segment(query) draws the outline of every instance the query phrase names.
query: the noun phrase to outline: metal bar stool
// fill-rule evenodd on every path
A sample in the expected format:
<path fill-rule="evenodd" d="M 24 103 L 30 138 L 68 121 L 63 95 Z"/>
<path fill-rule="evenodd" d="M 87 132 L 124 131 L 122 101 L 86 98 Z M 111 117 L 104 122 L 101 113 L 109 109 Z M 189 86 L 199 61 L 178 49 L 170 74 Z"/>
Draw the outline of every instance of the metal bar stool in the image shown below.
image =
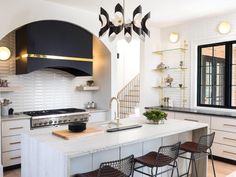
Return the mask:
<path fill-rule="evenodd" d="M 188 177 L 189 175 L 191 163 L 193 163 L 195 170 L 196 177 L 198 177 L 197 167 L 196 164 L 196 160 L 198 160 L 204 157 L 206 157 L 206 154 L 210 156 L 211 158 L 214 175 L 214 177 L 216 177 L 216 175 L 213 158 L 211 147 L 213 143 L 215 134 L 215 132 L 212 133 L 207 135 L 205 135 L 201 136 L 198 143 L 192 142 L 186 142 L 180 145 L 180 150 L 184 152 L 180 152 L 180 153 L 179 157 L 182 158 L 190 160 L 187 172 L 181 175 L 182 176 L 188 175 L 186 176 Z M 191 154 L 190 158 L 182 156 L 182 154 L 186 154 L 184 153 L 189 153 Z"/>
<path fill-rule="evenodd" d="M 133 172 L 134 162 L 134 156 L 132 155 L 125 158 L 119 160 L 107 162 L 101 163 L 99 169 L 89 172 L 86 173 L 73 175 L 73 177 L 129 177 L 131 176 Z"/>
<path fill-rule="evenodd" d="M 161 146 L 158 151 L 159 152 L 150 152 L 145 155 L 138 157 L 134 159 L 135 164 L 140 164 L 140 166 L 136 167 L 134 167 L 134 171 L 138 172 L 145 175 L 153 177 L 157 177 L 156 176 L 166 172 L 171 171 L 171 177 L 173 176 L 174 171 L 175 167 L 177 170 L 177 174 L 179 177 L 179 172 L 177 162 L 176 160 L 178 156 L 179 152 L 180 142 L 177 143 L 172 145 L 166 146 Z M 143 172 L 143 171 L 139 170 L 139 169 L 144 167 L 149 167 L 147 168 L 151 169 L 151 174 Z M 165 166 L 167 166 L 172 167 L 164 171 L 160 172 L 158 172 L 158 168 L 163 167 Z M 155 170 L 155 173 L 152 171 Z"/>

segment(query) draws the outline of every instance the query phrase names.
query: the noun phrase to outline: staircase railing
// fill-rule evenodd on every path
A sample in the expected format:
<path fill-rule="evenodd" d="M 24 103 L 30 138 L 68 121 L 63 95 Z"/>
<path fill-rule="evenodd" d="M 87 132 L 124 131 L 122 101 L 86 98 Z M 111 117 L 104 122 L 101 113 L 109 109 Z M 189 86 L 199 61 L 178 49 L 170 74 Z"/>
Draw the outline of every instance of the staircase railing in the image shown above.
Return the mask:
<path fill-rule="evenodd" d="M 138 74 L 127 84 L 119 91 L 117 96 L 121 103 L 121 108 L 120 112 L 121 118 L 123 118 L 127 116 L 133 112 L 135 108 L 139 103 L 140 99 L 140 74 Z"/>

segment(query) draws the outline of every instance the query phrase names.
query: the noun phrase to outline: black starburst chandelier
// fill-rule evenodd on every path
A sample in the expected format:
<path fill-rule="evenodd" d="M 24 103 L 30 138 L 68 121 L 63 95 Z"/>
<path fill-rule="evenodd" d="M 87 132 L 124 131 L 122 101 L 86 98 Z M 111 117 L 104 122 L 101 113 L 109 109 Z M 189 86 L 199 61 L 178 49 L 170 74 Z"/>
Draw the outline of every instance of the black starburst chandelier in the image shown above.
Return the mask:
<path fill-rule="evenodd" d="M 133 12 L 133 20 L 125 20 L 125 16 L 124 11 L 125 1 L 123 0 L 123 8 L 122 5 L 118 3 L 115 7 L 115 16 L 114 20 L 110 21 L 108 13 L 101 6 L 100 11 L 99 19 L 101 23 L 101 28 L 99 32 L 99 37 L 103 36 L 107 31 L 109 31 L 108 36 L 111 42 L 112 41 L 113 41 L 120 32 L 124 31 L 124 36 L 126 41 L 129 42 L 132 40 L 132 31 L 134 31 L 140 38 L 140 39 L 144 41 L 146 35 L 150 37 L 150 32 L 146 26 L 147 21 L 150 17 L 150 12 L 148 13 L 142 18 L 142 8 L 140 4 Z"/>

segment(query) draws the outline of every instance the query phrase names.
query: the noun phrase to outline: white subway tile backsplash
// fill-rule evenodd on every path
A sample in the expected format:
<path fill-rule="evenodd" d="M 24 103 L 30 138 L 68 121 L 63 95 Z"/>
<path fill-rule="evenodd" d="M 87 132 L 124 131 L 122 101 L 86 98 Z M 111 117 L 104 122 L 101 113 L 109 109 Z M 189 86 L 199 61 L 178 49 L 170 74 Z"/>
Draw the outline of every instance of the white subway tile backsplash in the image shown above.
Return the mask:
<path fill-rule="evenodd" d="M 63 71 L 52 69 L 46 69 L 38 71 L 23 75 L 15 75 L 15 33 L 11 33 L 4 38 L 4 39 L 0 41 L 0 45 L 9 47 L 12 53 L 12 55 L 10 59 L 6 61 L 0 61 L 0 78 L 9 80 L 9 86 L 20 86 L 19 90 L 15 92 L 5 93 L 0 93 L 0 98 L 5 98 L 9 99 L 13 102 L 11 106 L 16 112 L 30 111 L 34 110 L 53 109 L 60 108 L 73 107 L 84 108 L 84 104 L 92 100 L 92 92 L 79 92 L 74 88 L 78 85 L 85 84 L 87 80 L 93 79 L 90 77 L 75 77 L 70 74 Z"/>

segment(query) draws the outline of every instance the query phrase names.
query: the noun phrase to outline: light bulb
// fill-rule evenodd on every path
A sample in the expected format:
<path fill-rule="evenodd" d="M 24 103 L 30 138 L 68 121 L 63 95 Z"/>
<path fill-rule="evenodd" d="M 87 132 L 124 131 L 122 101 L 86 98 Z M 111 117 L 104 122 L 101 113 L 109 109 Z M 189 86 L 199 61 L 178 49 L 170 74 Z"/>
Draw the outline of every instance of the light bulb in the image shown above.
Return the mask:
<path fill-rule="evenodd" d="M 11 54 L 10 50 L 6 47 L 0 47 L 0 60 L 8 60 L 10 58 Z"/>
<path fill-rule="evenodd" d="M 175 32 L 171 32 L 169 36 L 169 40 L 171 43 L 175 43 L 178 42 L 179 38 L 179 34 Z"/>
<path fill-rule="evenodd" d="M 230 23 L 227 22 L 227 21 L 223 21 L 219 23 L 218 28 L 218 32 L 221 34 L 227 34 L 231 31 L 231 27 Z"/>

